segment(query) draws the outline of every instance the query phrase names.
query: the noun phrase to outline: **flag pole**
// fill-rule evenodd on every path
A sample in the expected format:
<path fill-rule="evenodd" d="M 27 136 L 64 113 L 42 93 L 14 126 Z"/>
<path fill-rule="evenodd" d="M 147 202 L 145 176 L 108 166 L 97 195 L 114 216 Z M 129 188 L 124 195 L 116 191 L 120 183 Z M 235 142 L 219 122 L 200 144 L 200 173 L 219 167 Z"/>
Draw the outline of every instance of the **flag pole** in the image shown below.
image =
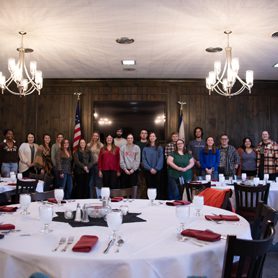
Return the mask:
<path fill-rule="evenodd" d="M 179 139 L 185 140 L 185 132 L 184 128 L 183 113 L 183 104 L 184 106 L 185 104 L 187 103 L 180 100 L 179 102 L 178 100 L 178 103 L 180 106 L 179 120 L 178 131 L 179 135 Z"/>
<path fill-rule="evenodd" d="M 74 135 L 73 142 L 73 150 L 74 152 L 78 150 L 78 145 L 82 135 L 81 126 L 80 106 L 80 96 L 83 94 L 80 92 L 76 92 L 73 94 L 77 96 L 77 101 L 75 117 Z"/>

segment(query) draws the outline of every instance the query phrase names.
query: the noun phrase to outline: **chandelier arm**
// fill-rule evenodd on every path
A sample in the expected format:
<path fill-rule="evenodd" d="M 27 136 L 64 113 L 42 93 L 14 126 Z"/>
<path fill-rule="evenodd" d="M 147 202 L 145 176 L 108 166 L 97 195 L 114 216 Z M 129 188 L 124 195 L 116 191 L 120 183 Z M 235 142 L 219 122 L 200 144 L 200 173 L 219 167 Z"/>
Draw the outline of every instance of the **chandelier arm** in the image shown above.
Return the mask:
<path fill-rule="evenodd" d="M 227 68 L 227 61 L 226 61 L 222 72 L 220 78 L 217 74 L 216 78 L 217 82 L 211 87 L 215 88 L 213 87 L 218 87 L 219 84 L 223 85 L 223 84 L 222 80 L 226 72 Z"/>

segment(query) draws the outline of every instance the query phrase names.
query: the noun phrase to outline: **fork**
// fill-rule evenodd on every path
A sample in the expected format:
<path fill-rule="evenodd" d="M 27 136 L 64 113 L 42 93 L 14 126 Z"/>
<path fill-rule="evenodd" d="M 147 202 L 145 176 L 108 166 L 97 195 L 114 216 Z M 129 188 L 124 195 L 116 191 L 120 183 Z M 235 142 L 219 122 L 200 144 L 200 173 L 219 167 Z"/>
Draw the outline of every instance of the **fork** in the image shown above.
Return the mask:
<path fill-rule="evenodd" d="M 65 246 L 61 251 L 64 252 L 66 251 L 70 244 L 71 245 L 73 243 L 74 239 L 73 235 L 72 237 L 71 235 L 68 239 L 68 240 Z"/>
<path fill-rule="evenodd" d="M 59 248 L 59 247 L 65 243 L 66 241 L 66 237 L 61 237 L 58 244 L 52 251 L 52 252 L 56 252 Z"/>

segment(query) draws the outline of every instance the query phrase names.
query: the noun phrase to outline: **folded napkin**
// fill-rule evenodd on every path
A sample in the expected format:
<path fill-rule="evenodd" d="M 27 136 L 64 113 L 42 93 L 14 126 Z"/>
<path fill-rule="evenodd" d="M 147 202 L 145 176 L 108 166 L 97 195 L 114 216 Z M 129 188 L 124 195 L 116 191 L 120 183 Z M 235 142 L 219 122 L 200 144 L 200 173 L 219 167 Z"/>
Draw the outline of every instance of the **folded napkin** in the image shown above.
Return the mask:
<path fill-rule="evenodd" d="M 221 215 L 205 215 L 206 220 L 224 221 L 238 221 L 240 220 L 238 216 L 236 215 L 223 215 L 219 214 Z"/>
<path fill-rule="evenodd" d="M 47 200 L 48 202 L 57 204 L 57 200 L 54 198 L 48 198 Z M 66 201 L 64 200 L 62 200 L 61 203 L 66 203 Z"/>
<path fill-rule="evenodd" d="M 197 239 L 205 241 L 211 241 L 211 242 L 220 240 L 221 239 L 221 235 L 217 233 L 215 233 L 209 230 L 203 230 L 205 231 L 199 230 L 191 229 L 187 229 L 183 231 L 180 234 L 184 236 L 197 238 Z"/>
<path fill-rule="evenodd" d="M 11 230 L 15 229 L 15 225 L 11 224 L 3 224 L 1 225 L 0 226 L 0 230 Z"/>
<path fill-rule="evenodd" d="M 111 202 L 119 202 L 123 200 L 125 198 L 121 197 L 113 197 L 112 199 L 111 197 Z"/>
<path fill-rule="evenodd" d="M 16 186 L 18 184 L 16 183 L 9 183 L 6 185 L 12 186 Z"/>
<path fill-rule="evenodd" d="M 17 207 L 2 206 L 0 206 L 0 212 L 15 212 L 17 209 Z"/>
<path fill-rule="evenodd" d="M 75 252 L 90 252 L 91 250 L 97 242 L 98 241 L 98 237 L 97 236 L 87 235 L 83 235 L 79 240 L 73 247 L 72 250 Z"/>
<path fill-rule="evenodd" d="M 171 206 L 187 205 L 191 204 L 189 201 L 176 200 L 174 201 L 170 201 L 166 202 L 166 205 Z"/>

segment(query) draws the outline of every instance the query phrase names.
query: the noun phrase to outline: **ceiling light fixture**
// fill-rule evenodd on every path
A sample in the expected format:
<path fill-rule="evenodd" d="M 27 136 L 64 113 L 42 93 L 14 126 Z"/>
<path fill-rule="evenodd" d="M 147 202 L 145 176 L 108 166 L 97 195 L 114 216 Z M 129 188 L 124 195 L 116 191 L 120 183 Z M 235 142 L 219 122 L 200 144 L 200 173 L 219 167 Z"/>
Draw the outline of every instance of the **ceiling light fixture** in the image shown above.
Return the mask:
<path fill-rule="evenodd" d="M 232 58 L 232 48 L 229 44 L 229 35 L 233 32 L 231 31 L 227 30 L 224 32 L 227 36 L 227 46 L 225 49 L 226 55 L 226 59 L 224 67 L 221 74 L 221 62 L 219 61 L 214 62 L 214 71 L 210 71 L 208 76 L 206 79 L 206 86 L 209 91 L 209 95 L 211 95 L 211 92 L 214 91 L 219 94 L 223 96 L 229 97 L 241 94 L 246 88 L 251 94 L 251 89 L 253 85 L 253 71 L 249 70 L 246 71 L 246 83 L 241 79 L 238 74 L 239 68 L 239 62 L 238 58 Z M 241 86 L 237 91 L 233 92 L 232 93 L 232 89 L 237 80 L 240 82 Z M 221 83 L 221 88 L 220 86 Z"/>
<path fill-rule="evenodd" d="M 274 68 L 278 68 L 278 63 L 277 63 L 273 65 Z"/>
<path fill-rule="evenodd" d="M 34 60 L 30 62 L 30 74 L 28 71 L 25 62 L 25 53 L 30 53 L 34 50 L 29 48 L 24 48 L 23 43 L 23 36 L 27 34 L 26 32 L 20 30 L 19 34 L 21 35 L 21 46 L 17 50 L 19 53 L 19 57 L 17 63 L 13 57 L 8 60 L 8 68 L 10 73 L 10 77 L 6 80 L 6 77 L 0 71 L 0 87 L 3 95 L 5 89 L 12 94 L 22 96 L 30 95 L 35 91 L 37 91 L 39 95 L 41 90 L 43 86 L 42 72 L 37 70 L 37 64 Z M 16 84 L 18 91 L 13 91 L 13 86 L 14 82 Z"/>
<path fill-rule="evenodd" d="M 124 66 L 129 66 L 137 64 L 136 63 L 136 61 L 131 59 L 125 59 L 127 60 L 123 60 L 121 61 Z"/>

